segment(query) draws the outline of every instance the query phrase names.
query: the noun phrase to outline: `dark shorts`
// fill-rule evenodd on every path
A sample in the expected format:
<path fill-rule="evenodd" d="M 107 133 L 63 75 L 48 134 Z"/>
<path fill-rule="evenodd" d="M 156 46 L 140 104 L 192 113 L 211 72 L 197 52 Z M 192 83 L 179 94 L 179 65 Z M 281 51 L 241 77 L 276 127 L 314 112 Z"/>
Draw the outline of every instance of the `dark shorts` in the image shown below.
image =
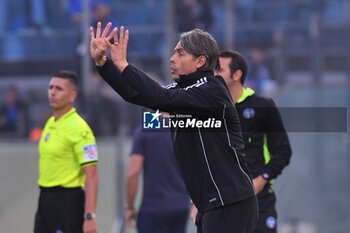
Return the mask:
<path fill-rule="evenodd" d="M 53 188 L 40 188 L 40 193 L 38 207 L 35 218 L 34 233 L 83 233 L 84 209 L 85 195 L 83 190 L 80 188 L 69 188 L 55 187 Z"/>
<path fill-rule="evenodd" d="M 275 205 L 276 205 L 276 197 L 274 191 L 268 186 L 267 186 L 258 194 L 259 212 L 259 217 L 258 222 L 254 231 L 254 233 L 276 233 L 277 231 L 277 213 Z"/>
<path fill-rule="evenodd" d="M 159 212 L 149 211 L 140 211 L 137 218 L 137 225 L 138 233 L 186 233 L 186 227 L 189 217 L 189 209 L 184 210 L 166 211 Z"/>
<path fill-rule="evenodd" d="M 198 213 L 196 220 L 197 229 L 197 233 L 252 233 L 255 227 L 257 221 L 258 215 L 258 206 L 256 198 L 254 197 L 235 203 L 222 207 L 214 209 L 207 211 L 202 214 Z"/>

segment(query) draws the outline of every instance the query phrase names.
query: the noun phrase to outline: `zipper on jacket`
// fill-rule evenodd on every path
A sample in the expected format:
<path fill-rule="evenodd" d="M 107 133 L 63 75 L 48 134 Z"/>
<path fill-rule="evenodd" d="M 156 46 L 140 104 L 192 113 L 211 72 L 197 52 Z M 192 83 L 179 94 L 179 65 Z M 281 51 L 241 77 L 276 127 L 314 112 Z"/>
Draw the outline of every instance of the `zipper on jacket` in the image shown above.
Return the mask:
<path fill-rule="evenodd" d="M 231 144 L 231 143 L 227 127 L 226 118 L 225 120 L 225 115 L 226 105 L 224 105 L 223 113 L 223 117 L 226 133 L 229 146 L 233 149 L 237 162 L 238 165 L 243 174 L 247 177 L 248 180 L 251 185 L 254 192 L 255 194 L 255 189 L 253 184 L 252 181 L 249 176 L 243 169 L 240 163 L 236 150 Z"/>
<path fill-rule="evenodd" d="M 222 206 L 224 205 L 224 203 L 219 189 L 213 177 L 210 167 L 207 157 L 205 149 L 203 140 L 202 138 L 200 129 L 198 127 L 198 131 L 202 147 L 203 152 L 207 166 L 211 179 L 218 193 Z"/>

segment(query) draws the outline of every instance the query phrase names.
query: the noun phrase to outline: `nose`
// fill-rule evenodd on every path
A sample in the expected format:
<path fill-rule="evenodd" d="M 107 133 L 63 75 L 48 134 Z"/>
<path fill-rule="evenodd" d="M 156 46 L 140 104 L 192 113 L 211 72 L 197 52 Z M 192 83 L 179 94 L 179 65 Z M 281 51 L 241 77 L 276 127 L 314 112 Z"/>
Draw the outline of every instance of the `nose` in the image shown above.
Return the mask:
<path fill-rule="evenodd" d="M 170 62 L 173 63 L 175 63 L 175 54 L 173 54 L 170 58 Z"/>
<path fill-rule="evenodd" d="M 49 88 L 48 92 L 49 96 L 54 96 L 55 94 L 55 89 L 53 88 Z"/>

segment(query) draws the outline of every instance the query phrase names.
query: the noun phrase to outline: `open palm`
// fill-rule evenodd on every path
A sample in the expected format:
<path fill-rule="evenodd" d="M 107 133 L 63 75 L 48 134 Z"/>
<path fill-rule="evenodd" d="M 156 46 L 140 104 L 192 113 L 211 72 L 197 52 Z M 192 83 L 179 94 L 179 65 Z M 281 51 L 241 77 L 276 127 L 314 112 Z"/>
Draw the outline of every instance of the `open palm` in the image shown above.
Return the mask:
<path fill-rule="evenodd" d="M 101 32 L 101 22 L 98 22 L 97 25 L 96 33 L 95 35 L 93 27 L 90 27 L 90 54 L 92 59 L 96 62 L 101 61 L 105 55 L 107 50 L 107 45 L 106 38 L 108 42 L 112 37 L 112 32 L 109 36 L 108 34 L 112 25 L 111 23 L 108 23 L 102 33 Z"/>

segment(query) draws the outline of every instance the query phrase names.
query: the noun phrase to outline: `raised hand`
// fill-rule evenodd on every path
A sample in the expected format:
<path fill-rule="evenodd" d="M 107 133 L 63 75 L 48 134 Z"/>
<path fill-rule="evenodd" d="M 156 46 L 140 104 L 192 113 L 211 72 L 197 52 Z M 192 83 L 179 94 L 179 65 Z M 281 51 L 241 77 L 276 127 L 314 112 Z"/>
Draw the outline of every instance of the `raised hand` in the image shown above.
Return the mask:
<path fill-rule="evenodd" d="M 83 226 L 83 232 L 86 233 L 98 233 L 97 225 L 96 220 L 97 219 L 86 220 L 85 218 Z"/>
<path fill-rule="evenodd" d="M 128 64 L 127 59 L 127 48 L 129 37 L 129 30 L 124 30 L 126 29 L 122 26 L 120 29 L 120 34 L 118 39 L 118 28 L 114 28 L 111 34 L 113 36 L 114 44 L 110 43 L 110 39 L 109 37 L 105 38 L 105 42 L 110 50 L 111 54 L 111 57 L 114 63 L 118 68 L 122 72 Z"/>
<path fill-rule="evenodd" d="M 113 36 L 113 33 L 109 34 L 109 32 L 112 26 L 111 22 L 108 23 L 102 33 L 101 32 L 101 22 L 97 22 L 96 34 L 95 35 L 93 27 L 90 27 L 90 52 L 91 58 L 97 63 L 95 64 L 100 64 L 104 63 L 105 59 L 105 55 L 107 50 L 107 45 L 106 41 L 110 41 Z"/>

